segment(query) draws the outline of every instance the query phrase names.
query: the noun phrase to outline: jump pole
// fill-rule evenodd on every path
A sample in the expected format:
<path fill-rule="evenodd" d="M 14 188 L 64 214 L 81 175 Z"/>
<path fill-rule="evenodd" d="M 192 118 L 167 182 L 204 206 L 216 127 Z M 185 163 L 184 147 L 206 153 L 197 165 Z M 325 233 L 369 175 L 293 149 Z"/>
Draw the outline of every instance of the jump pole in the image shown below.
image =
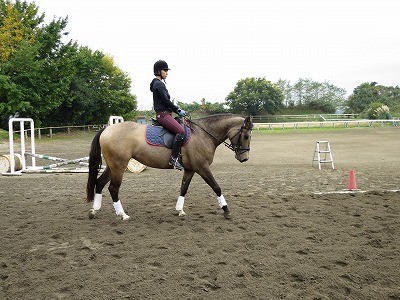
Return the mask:
<path fill-rule="evenodd" d="M 29 168 L 24 172 L 29 173 L 88 173 L 88 162 L 89 157 L 85 157 L 76 159 L 65 159 L 51 156 L 47 155 L 27 153 L 28 155 L 33 156 L 37 158 L 49 160 L 60 161 L 57 163 L 51 164 L 44 166 L 37 166 L 34 168 Z M 86 166 L 86 168 L 58 168 L 58 167 L 70 164 L 79 164 L 83 166 Z M 106 168 L 102 165 L 102 169 Z"/>

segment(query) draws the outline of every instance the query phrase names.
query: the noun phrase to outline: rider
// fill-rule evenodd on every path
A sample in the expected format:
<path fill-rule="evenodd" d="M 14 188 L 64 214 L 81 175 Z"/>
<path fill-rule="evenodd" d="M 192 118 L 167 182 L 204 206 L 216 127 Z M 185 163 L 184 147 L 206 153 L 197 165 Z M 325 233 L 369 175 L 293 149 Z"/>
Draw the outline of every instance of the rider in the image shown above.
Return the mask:
<path fill-rule="evenodd" d="M 172 153 L 169 164 L 175 168 L 180 170 L 184 169 L 181 159 L 181 147 L 184 139 L 185 133 L 184 127 L 172 117 L 172 112 L 177 113 L 180 117 L 186 116 L 186 112 L 173 104 L 165 85 L 165 79 L 167 78 L 169 69 L 168 65 L 164 60 L 159 60 L 154 65 L 154 73 L 155 77 L 150 84 L 150 89 L 153 94 L 153 104 L 157 121 L 164 127 L 175 134 L 175 136 L 172 147 Z"/>

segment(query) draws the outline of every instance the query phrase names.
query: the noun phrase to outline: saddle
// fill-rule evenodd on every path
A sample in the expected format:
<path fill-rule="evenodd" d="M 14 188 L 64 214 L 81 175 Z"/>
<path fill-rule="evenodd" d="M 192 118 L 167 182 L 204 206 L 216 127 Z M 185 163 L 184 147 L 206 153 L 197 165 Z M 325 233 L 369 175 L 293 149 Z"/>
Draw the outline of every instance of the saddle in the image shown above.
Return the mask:
<path fill-rule="evenodd" d="M 160 125 L 156 120 L 152 119 L 153 124 L 147 125 L 146 130 L 146 134 L 145 139 L 148 144 L 153 146 L 164 147 L 171 149 L 172 147 L 173 141 L 176 135 Z M 185 135 L 184 140 L 182 146 L 186 145 L 189 141 L 191 137 L 191 131 L 189 127 L 184 123 Z"/>

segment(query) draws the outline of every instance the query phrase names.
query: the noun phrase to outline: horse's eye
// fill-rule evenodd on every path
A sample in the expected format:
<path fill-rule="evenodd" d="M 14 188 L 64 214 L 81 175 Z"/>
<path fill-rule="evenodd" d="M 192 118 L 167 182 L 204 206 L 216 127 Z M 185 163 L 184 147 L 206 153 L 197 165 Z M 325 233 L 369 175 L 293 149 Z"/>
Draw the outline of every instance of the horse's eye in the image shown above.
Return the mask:
<path fill-rule="evenodd" d="M 249 139 L 249 135 L 245 134 L 244 137 L 245 140 L 248 140 Z"/>

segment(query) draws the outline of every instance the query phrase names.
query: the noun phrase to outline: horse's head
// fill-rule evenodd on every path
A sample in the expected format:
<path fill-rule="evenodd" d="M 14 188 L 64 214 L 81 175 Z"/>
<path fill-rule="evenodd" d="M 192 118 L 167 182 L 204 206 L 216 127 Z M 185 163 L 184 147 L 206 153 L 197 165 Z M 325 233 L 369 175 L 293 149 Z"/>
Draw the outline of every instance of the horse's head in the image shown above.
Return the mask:
<path fill-rule="evenodd" d="M 250 116 L 246 117 L 243 123 L 238 131 L 232 132 L 229 138 L 231 142 L 231 148 L 235 153 L 235 158 L 242 163 L 248 160 L 249 156 L 251 136 L 253 125 L 252 121 Z"/>

